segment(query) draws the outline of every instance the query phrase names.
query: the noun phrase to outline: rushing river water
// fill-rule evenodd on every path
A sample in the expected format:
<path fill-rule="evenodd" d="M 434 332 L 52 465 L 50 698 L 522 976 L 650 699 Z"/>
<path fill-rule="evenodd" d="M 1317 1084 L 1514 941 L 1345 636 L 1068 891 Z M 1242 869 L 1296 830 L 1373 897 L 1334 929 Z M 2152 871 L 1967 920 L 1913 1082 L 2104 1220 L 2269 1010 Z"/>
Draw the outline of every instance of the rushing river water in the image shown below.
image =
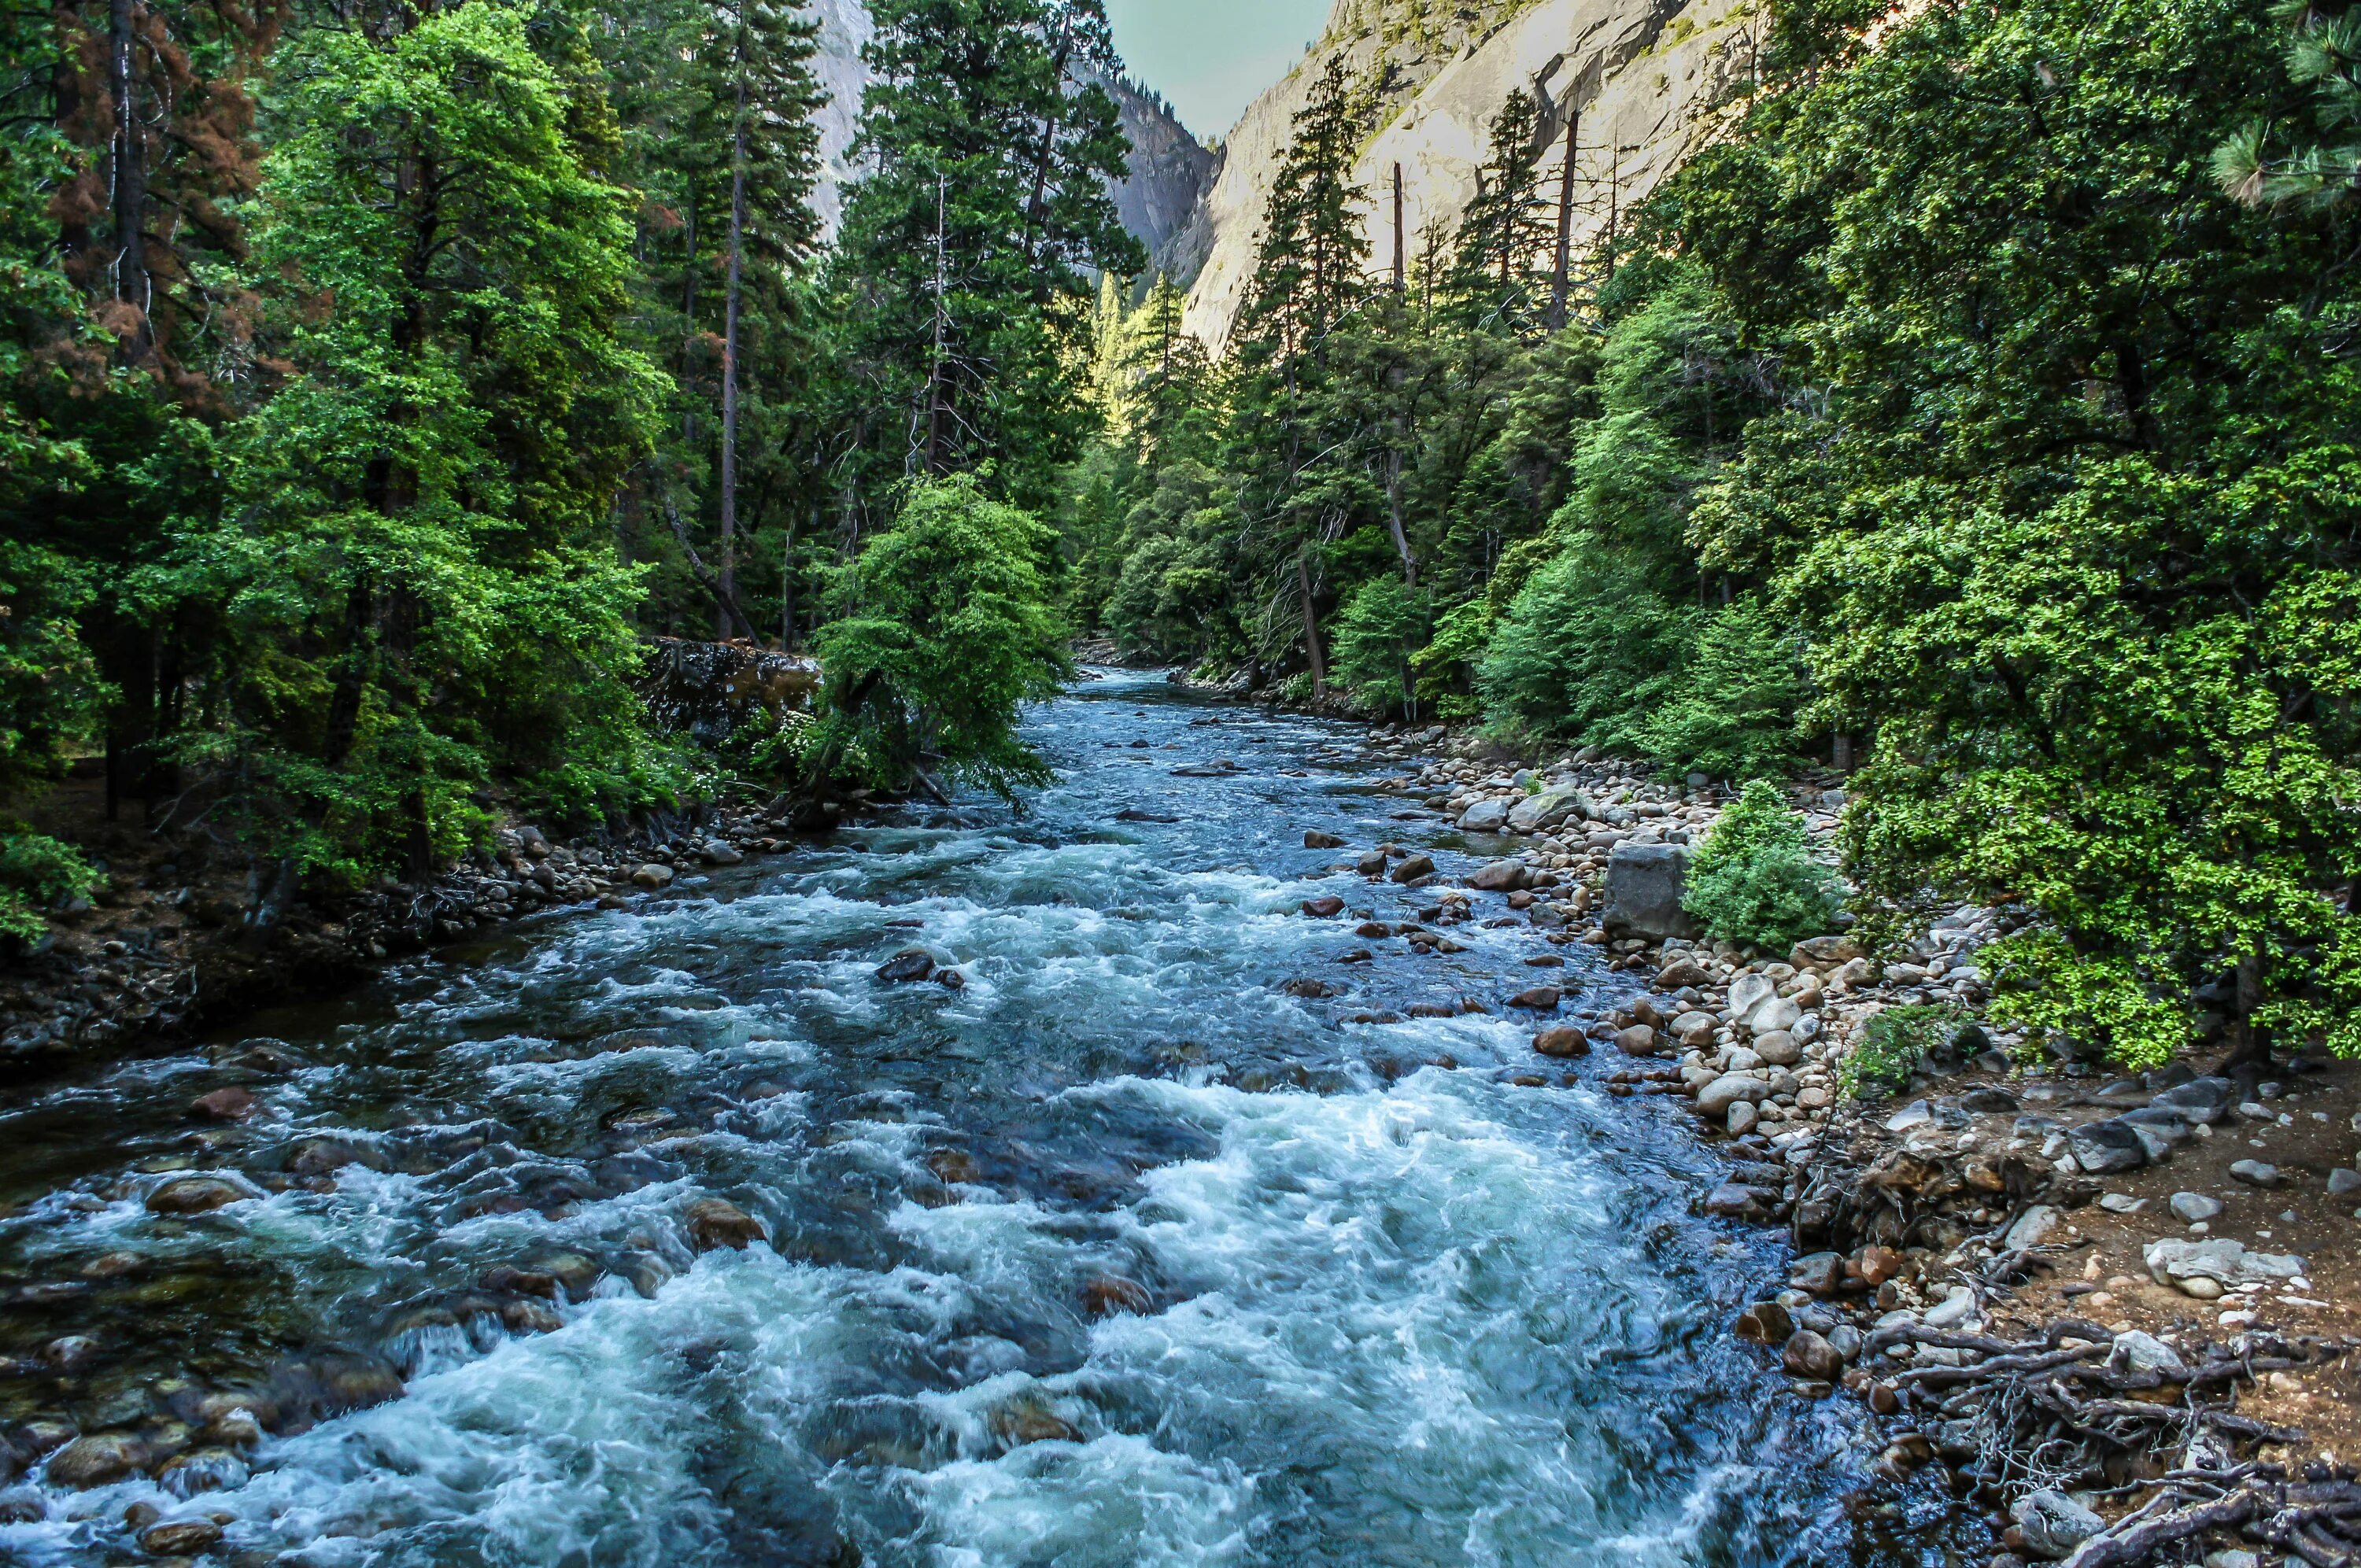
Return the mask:
<path fill-rule="evenodd" d="M 1115 674 L 1040 711 L 1029 728 L 1062 776 L 1019 817 L 982 804 L 861 828 L 620 913 L 556 913 L 469 955 L 411 967 L 342 1005 L 253 1022 L 278 1040 L 136 1063 L 12 1103 L 0 1117 L 0 1281 L 6 1421 L 58 1417 L 193 1453 L 161 1473 L 73 1492 L 32 1471 L 1 1502 L 0 1559 L 95 1564 L 133 1555 L 124 1516 L 228 1519 L 222 1558 L 318 1565 L 1275 1565 L 1804 1563 L 1856 1556 L 1838 1502 L 1861 1456 L 1839 1409 L 1783 1398 L 1775 1369 L 1726 1334 L 1729 1316 L 1776 1266 L 1766 1244 L 1689 1212 L 1710 1161 L 1660 1106 L 1609 1098 L 1572 1074 L 1533 1088 L 1530 1029 L 1498 1010 L 1554 948 L 1488 895 L 1454 953 L 1421 958 L 1295 911 L 1321 892 L 1400 921 L 1427 900 L 1334 872 L 1303 830 L 1431 847 L 1450 870 L 1461 847 L 1436 817 L 1400 822 L 1347 729 L 1192 703 L 1149 676 Z M 185 1219 L 149 1213 L 145 1195 L 192 1169 L 259 1179 L 257 1197 Z M 758 1216 L 774 1245 L 694 1253 L 684 1215 L 708 1196 Z M 964 970 L 966 989 L 879 983 L 872 971 L 914 940 Z M 192 1132 L 191 1099 L 236 1081 L 261 1102 L 242 1127 Z M 189 1430 L 242 1400 L 277 1431 L 243 1449 Z M 1490 1013 L 1362 1025 L 1352 1014 L 1466 997 Z M 1569 992 L 1621 983 L 1570 946 Z M 1308 976 L 1346 991 L 1307 1000 L 1285 984 Z M 1174 777 L 1226 757 L 1235 773 Z"/>

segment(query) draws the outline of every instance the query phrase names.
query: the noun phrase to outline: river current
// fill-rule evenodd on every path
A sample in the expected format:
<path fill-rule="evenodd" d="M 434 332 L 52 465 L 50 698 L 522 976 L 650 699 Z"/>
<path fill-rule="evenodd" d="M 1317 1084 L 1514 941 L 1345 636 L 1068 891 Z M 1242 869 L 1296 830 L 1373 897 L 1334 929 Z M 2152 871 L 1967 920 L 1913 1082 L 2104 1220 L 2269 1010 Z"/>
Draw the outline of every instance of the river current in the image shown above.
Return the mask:
<path fill-rule="evenodd" d="M 5 1420 L 65 1418 L 185 1453 L 174 1467 L 72 1491 L 31 1470 L 1 1500 L 0 1557 L 39 1565 L 126 1561 L 149 1519 L 228 1520 L 214 1560 L 312 1566 L 873 1564 L 954 1568 L 1805 1563 L 1853 1553 L 1840 1503 L 1865 1455 L 1839 1407 L 1800 1403 L 1727 1323 L 1778 1267 L 1768 1242 L 1690 1212 L 1714 1162 L 1668 1109 L 1601 1092 L 1605 1061 L 1542 1064 L 1503 998 L 1550 976 L 1596 1008 L 1628 982 L 1482 895 L 1455 952 L 1423 957 L 1297 911 L 1326 892 L 1386 921 L 1415 920 L 1426 894 L 1360 881 L 1303 832 L 1416 845 L 1462 872 L 1468 848 L 1434 815 L 1402 821 L 1353 729 L 1193 701 L 1151 676 L 1112 672 L 1033 715 L 1027 729 L 1060 774 L 1020 816 L 985 801 L 917 809 L 676 888 L 630 911 L 550 913 L 473 950 L 405 967 L 341 1004 L 266 1017 L 206 1050 L 133 1062 L 0 1104 L 0 1328 Z M 255 1196 L 188 1218 L 150 1213 L 147 1194 L 195 1170 L 255 1181 Z M 757 1218 L 772 1244 L 695 1252 L 686 1214 L 714 1196 Z M 961 969 L 966 987 L 882 984 L 873 971 L 913 942 Z M 260 1102 L 240 1127 L 199 1129 L 191 1099 L 235 1081 Z M 274 1430 L 248 1447 L 192 1431 L 242 1398 Z M 1489 1010 L 1381 1024 L 1351 1020 L 1466 997 Z"/>

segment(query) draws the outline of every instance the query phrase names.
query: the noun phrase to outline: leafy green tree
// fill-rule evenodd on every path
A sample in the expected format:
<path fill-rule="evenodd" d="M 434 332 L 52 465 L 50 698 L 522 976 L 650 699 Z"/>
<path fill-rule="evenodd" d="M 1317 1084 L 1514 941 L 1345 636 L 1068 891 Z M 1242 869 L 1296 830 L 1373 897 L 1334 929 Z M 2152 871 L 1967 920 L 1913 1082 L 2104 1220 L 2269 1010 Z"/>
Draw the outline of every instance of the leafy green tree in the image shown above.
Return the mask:
<path fill-rule="evenodd" d="M 1532 575 L 1501 614 L 1477 670 L 1477 683 L 1496 723 L 1634 753 L 1643 749 L 1646 718 L 1673 696 L 1694 636 L 1690 616 L 1670 602 L 1630 556 L 1594 540 L 1579 539 Z"/>
<path fill-rule="evenodd" d="M 2150 1063 L 2194 1040 L 2201 986 L 2225 998 L 2232 1040 L 2246 1052 L 2313 1040 L 2361 1051 L 2361 920 L 2350 906 L 2361 828 L 2340 805 L 2356 793 L 2356 608 L 2361 600 L 2353 374 L 2340 346 L 2359 307 L 2338 212 L 2290 223 L 2242 208 L 2212 178 L 2212 157 L 2275 77 L 2285 38 L 2268 16 L 2233 1 L 2020 0 L 1914 12 L 1858 60 L 1763 104 L 1757 123 L 1672 182 L 1662 220 L 1714 278 L 1744 337 L 1776 350 L 1791 397 L 1757 427 L 1692 524 L 1710 565 L 1772 576 L 1780 608 L 1811 627 L 1817 724 L 1876 739 L 1843 832 L 1849 862 L 1871 896 L 1906 916 L 1928 894 L 2028 904 L 2038 918 L 1991 960 L 2013 984 L 2003 1009 L 2048 1037 Z"/>
<path fill-rule="evenodd" d="M 1646 754 L 1672 774 L 1697 770 L 1731 781 L 1785 777 L 1794 769 L 1795 717 L 1805 699 L 1800 641 L 1751 596 L 1735 601 L 1703 622 L 1675 690 L 1642 722 L 1640 733 Z"/>
<path fill-rule="evenodd" d="M 553 70 L 533 51 L 523 10 L 480 0 L 382 38 L 324 28 L 301 39 L 281 138 L 266 166 L 256 253 L 262 274 L 280 279 L 293 378 L 233 441 L 232 505 L 220 523 L 192 526 L 182 558 L 155 591 L 220 601 L 227 628 L 210 671 L 227 725 L 188 740 L 187 756 L 233 779 L 229 806 L 260 842 L 293 862 L 355 872 L 390 858 L 415 871 L 464 844 L 478 817 L 469 795 L 498 771 L 558 810 L 591 812 L 631 800 L 652 782 L 627 679 L 638 663 L 629 619 L 636 584 L 606 548 L 606 510 L 623 475 L 645 452 L 655 372 L 617 340 L 630 235 L 622 192 L 586 172 L 569 136 L 569 98 Z"/>
<path fill-rule="evenodd" d="M 830 286 L 843 322 L 841 378 L 858 455 L 850 462 L 864 492 L 895 490 L 907 476 L 976 471 L 992 463 L 996 484 L 1022 505 L 1047 506 L 1054 474 L 1075 457 L 1094 420 L 1068 364 L 1086 351 L 1093 270 L 1129 276 L 1144 265 L 1144 253 L 1123 229 L 1106 186 L 1124 173 L 1127 148 L 1113 98 L 1085 73 L 1114 60 L 1101 0 L 880 0 L 870 7 L 878 30 L 863 52 L 873 71 L 854 153 L 869 170 L 850 192 Z"/>
<path fill-rule="evenodd" d="M 1725 809 L 1700 846 L 1687 872 L 1683 905 L 1714 940 L 1756 944 L 1775 950 L 1831 929 L 1840 904 L 1840 888 L 1833 872 L 1811 859 L 1806 824 L 1787 805 L 1777 785 L 1758 778 L 1746 785 L 1739 800 Z"/>
<path fill-rule="evenodd" d="M 1413 658 L 1429 639 L 1429 617 L 1419 596 L 1396 576 L 1384 576 L 1365 581 L 1345 608 L 1333 632 L 1334 669 L 1341 683 L 1362 699 L 1388 711 L 1401 710 L 1413 721 L 1418 718 L 1419 701 Z"/>
<path fill-rule="evenodd" d="M 1071 670 L 1065 630 L 1037 563 L 1054 543 L 1051 532 L 1027 512 L 987 496 L 978 475 L 915 483 L 892 528 L 873 535 L 839 583 L 840 616 L 823 629 L 818 649 L 827 674 L 823 717 L 806 753 L 818 773 L 901 790 L 915 781 L 941 795 L 938 775 L 986 787 L 1011 799 L 1019 786 L 1046 782 L 1050 769 L 1016 734 L 1022 706 L 1054 696 Z"/>

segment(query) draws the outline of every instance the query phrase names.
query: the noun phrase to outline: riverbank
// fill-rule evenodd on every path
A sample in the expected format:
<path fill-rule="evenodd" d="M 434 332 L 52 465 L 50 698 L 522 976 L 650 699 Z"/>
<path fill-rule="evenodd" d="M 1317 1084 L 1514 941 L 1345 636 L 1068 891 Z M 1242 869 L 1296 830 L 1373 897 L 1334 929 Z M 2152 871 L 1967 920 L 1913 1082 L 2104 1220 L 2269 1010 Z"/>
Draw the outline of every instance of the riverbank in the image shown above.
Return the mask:
<path fill-rule="evenodd" d="M 1703 1212 L 1787 1230 L 1799 1255 L 1784 1286 L 1737 1316 L 1732 1332 L 1765 1345 L 1805 1399 L 1843 1391 L 1883 1419 L 1890 1440 L 1879 1469 L 1898 1493 L 1916 1480 L 1937 1484 L 2000 1538 L 1992 1568 L 2065 1559 L 2080 1565 L 2171 1561 L 2186 1547 L 2219 1568 L 2251 1568 L 2257 1551 L 2328 1563 L 2361 1524 L 2352 1462 L 2361 1439 L 2354 1393 L 2361 1288 L 2353 1244 L 2361 1232 L 2361 1069 L 2317 1053 L 2228 1068 L 2204 1056 L 2133 1077 L 2081 1061 L 2021 1066 L 2020 1040 L 1978 1021 L 1990 987 L 1977 954 L 2023 917 L 2013 911 L 1949 910 L 1908 951 L 1869 955 L 1837 932 L 1777 956 L 1681 938 L 1657 846 L 1683 846 L 1709 832 L 1724 801 L 1716 792 L 1670 788 L 1590 755 L 1522 763 L 1487 743 L 1426 726 L 1401 752 L 1441 748 L 1446 757 L 1390 782 L 1411 821 L 1442 817 L 1497 857 L 1467 879 L 1466 917 L 1484 919 L 1488 903 L 1612 954 L 1609 965 L 1645 977 L 1643 992 L 1605 1014 L 1565 1016 L 1550 987 L 1527 993 L 1538 1062 L 1606 1050 L 1627 1060 L 1605 1080 L 1610 1093 L 1680 1098 L 1727 1164 L 1727 1179 L 1697 1197 Z M 1933 1046 L 1883 1094 L 1861 1083 L 1864 1045 L 1889 1012 Z M 1825 847 L 1842 793 L 1807 784 L 1794 801 Z M 1428 865 L 1377 845 L 1356 869 L 1422 886 Z"/>

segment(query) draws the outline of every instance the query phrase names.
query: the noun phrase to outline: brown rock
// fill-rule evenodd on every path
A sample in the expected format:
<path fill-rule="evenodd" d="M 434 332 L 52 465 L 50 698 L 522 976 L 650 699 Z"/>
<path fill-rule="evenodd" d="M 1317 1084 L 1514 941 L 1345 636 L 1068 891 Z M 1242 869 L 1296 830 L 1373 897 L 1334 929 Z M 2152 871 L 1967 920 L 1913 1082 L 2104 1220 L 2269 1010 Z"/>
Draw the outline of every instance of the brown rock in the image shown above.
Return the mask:
<path fill-rule="evenodd" d="M 768 1239 L 766 1231 L 761 1223 L 732 1203 L 715 1198 L 698 1199 L 688 1205 L 686 1215 L 693 1245 L 698 1253 L 723 1248 L 743 1250 L 751 1242 Z"/>
<path fill-rule="evenodd" d="M 49 1462 L 47 1475 L 49 1484 L 82 1489 L 110 1484 L 137 1471 L 147 1460 L 146 1449 L 135 1439 L 121 1433 L 104 1433 L 77 1438 L 58 1451 Z"/>
<path fill-rule="evenodd" d="M 1783 1353 L 1783 1365 L 1791 1376 L 1817 1381 L 1833 1382 L 1842 1374 L 1843 1359 L 1826 1338 L 1809 1330 L 1802 1330 L 1788 1338 Z"/>
<path fill-rule="evenodd" d="M 1561 992 L 1556 987 L 1532 987 L 1508 998 L 1507 1003 L 1510 1007 L 1540 1012 L 1551 1012 L 1556 1010 L 1561 1002 Z"/>
<path fill-rule="evenodd" d="M 178 1216 L 206 1212 L 253 1195 L 238 1185 L 224 1179 L 210 1177 L 189 1177 L 165 1182 L 149 1194 L 145 1203 L 148 1211 L 160 1215 Z"/>
<path fill-rule="evenodd" d="M 1692 959 L 1677 958 L 1659 971 L 1654 981 L 1655 989 L 1671 992 L 1689 986 L 1703 991 L 1714 985 L 1713 977 Z"/>
<path fill-rule="evenodd" d="M 1433 874 L 1435 867 L 1431 857 L 1422 854 L 1409 856 L 1395 865 L 1391 872 L 1391 880 L 1398 884 L 1406 885 L 1422 877 Z"/>
<path fill-rule="evenodd" d="M 192 1112 L 198 1116 L 219 1121 L 241 1121 L 251 1115 L 258 1104 L 252 1093 L 243 1087 L 233 1085 L 216 1090 L 196 1099 L 192 1105 Z"/>
<path fill-rule="evenodd" d="M 200 1519 L 155 1525 L 140 1535 L 139 1543 L 143 1550 L 157 1556 L 172 1557 L 193 1556 L 208 1551 L 220 1542 L 224 1534 L 221 1527 L 209 1520 Z"/>
<path fill-rule="evenodd" d="M 1309 849 L 1337 849 L 1345 846 L 1345 840 L 1339 836 L 1315 829 L 1309 829 L 1304 833 L 1303 845 Z"/>
<path fill-rule="evenodd" d="M 1654 1030 L 1644 1024 L 1635 1024 L 1618 1032 L 1615 1036 L 1616 1047 L 1626 1055 L 1643 1058 L 1656 1056 L 1658 1049 L 1658 1037 Z"/>
<path fill-rule="evenodd" d="M 1849 1277 L 1859 1279 L 1872 1288 L 1894 1278 L 1901 1271 L 1904 1262 L 1902 1255 L 1892 1248 L 1872 1245 L 1864 1248 L 1849 1262 L 1846 1272 Z"/>
<path fill-rule="evenodd" d="M 1345 901 L 1340 897 L 1334 895 L 1324 895 L 1320 897 L 1303 901 L 1300 905 L 1302 915 L 1316 918 L 1330 918 L 1341 914 L 1345 906 Z"/>
<path fill-rule="evenodd" d="M 1751 1305 L 1740 1313 L 1733 1329 L 1739 1338 L 1767 1344 L 1784 1344 L 1795 1332 L 1792 1315 L 1784 1306 L 1775 1301 L 1762 1301 Z"/>
<path fill-rule="evenodd" d="M 1578 1027 L 1558 1026 L 1542 1032 L 1534 1037 L 1533 1047 L 1538 1053 L 1547 1057 L 1564 1058 L 1584 1057 L 1590 1053 L 1591 1044 L 1586 1034 Z"/>
<path fill-rule="evenodd" d="M 1147 1289 L 1137 1282 L 1118 1276 L 1099 1276 L 1087 1282 L 1082 1291 L 1084 1309 L 1094 1318 L 1124 1313 L 1144 1316 L 1152 1310 L 1152 1300 Z"/>
<path fill-rule="evenodd" d="M 1526 868 L 1516 860 L 1503 859 L 1490 861 L 1468 878 L 1467 887 L 1480 891 L 1507 891 L 1523 886 Z"/>

